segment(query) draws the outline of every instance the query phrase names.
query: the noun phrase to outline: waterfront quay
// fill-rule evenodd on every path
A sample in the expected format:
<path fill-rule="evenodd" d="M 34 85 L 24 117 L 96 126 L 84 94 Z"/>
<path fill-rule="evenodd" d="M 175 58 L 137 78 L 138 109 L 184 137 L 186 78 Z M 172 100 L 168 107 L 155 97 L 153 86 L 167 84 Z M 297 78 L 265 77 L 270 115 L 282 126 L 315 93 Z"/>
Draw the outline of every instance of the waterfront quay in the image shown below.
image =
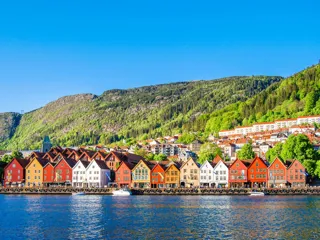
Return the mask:
<path fill-rule="evenodd" d="M 129 190 L 131 190 L 133 195 L 250 195 L 253 189 L 247 188 L 164 188 L 160 189 L 137 188 L 133 188 Z M 48 195 L 52 194 L 63 195 L 68 195 L 79 192 L 84 192 L 88 195 L 111 195 L 115 188 L 74 188 L 70 187 L 66 188 L 18 188 L 0 188 L 0 194 L 43 194 Z M 266 195 L 320 195 L 320 187 L 308 187 L 304 188 L 274 188 L 254 189 L 255 190 L 263 192 Z"/>

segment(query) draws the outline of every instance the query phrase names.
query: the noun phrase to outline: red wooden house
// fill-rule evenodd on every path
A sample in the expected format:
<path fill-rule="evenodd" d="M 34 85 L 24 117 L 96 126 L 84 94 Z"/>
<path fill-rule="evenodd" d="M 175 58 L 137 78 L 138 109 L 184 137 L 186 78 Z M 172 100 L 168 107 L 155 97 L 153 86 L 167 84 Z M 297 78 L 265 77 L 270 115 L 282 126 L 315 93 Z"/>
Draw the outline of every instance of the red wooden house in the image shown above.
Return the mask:
<path fill-rule="evenodd" d="M 67 184 L 71 184 L 72 180 L 72 169 L 77 162 L 76 160 L 67 158 L 64 158 L 57 162 L 57 163 L 54 169 L 55 173 L 55 177 L 54 182 L 56 183 Z"/>
<path fill-rule="evenodd" d="M 268 168 L 268 187 L 285 187 L 287 184 L 287 167 L 279 158 L 275 158 L 275 159 Z"/>
<path fill-rule="evenodd" d="M 294 160 L 292 161 L 286 161 L 286 163 L 290 164 L 288 168 L 287 169 L 287 182 L 293 187 L 304 187 L 306 183 L 306 176 L 305 174 L 306 170 L 304 166 L 298 160 Z"/>
<path fill-rule="evenodd" d="M 4 186 L 7 187 L 12 185 L 14 186 L 18 186 L 19 184 L 23 184 L 25 181 L 25 168 L 29 163 L 30 161 L 26 159 L 18 159 L 14 158 L 10 163 L 8 163 L 4 169 Z"/>
<path fill-rule="evenodd" d="M 44 166 L 43 171 L 43 185 L 45 186 L 49 186 L 54 183 L 55 175 L 55 167 L 56 163 L 50 162 L 49 162 Z"/>
<path fill-rule="evenodd" d="M 132 170 L 135 166 L 136 165 L 125 161 L 123 161 L 118 168 L 115 173 L 115 181 L 119 187 L 131 187 L 132 179 Z"/>
<path fill-rule="evenodd" d="M 165 172 L 167 167 L 165 165 L 158 163 L 152 168 L 151 173 L 151 188 L 161 188 L 165 187 Z"/>
<path fill-rule="evenodd" d="M 268 167 L 266 163 L 260 158 L 259 157 L 255 157 L 255 158 L 249 166 L 248 169 L 248 181 L 250 185 L 250 187 L 267 187 L 268 177 Z"/>
<path fill-rule="evenodd" d="M 229 170 L 229 187 L 246 187 L 248 186 L 247 171 L 248 168 L 251 163 L 251 161 L 245 161 L 237 159 L 230 165 Z"/>

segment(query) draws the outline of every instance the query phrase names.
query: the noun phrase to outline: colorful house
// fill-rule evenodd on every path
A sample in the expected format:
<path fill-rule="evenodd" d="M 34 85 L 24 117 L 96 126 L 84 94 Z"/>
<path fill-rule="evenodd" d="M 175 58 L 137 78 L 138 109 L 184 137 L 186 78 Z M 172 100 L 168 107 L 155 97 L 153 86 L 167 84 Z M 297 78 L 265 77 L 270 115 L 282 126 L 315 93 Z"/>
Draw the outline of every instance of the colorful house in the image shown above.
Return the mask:
<path fill-rule="evenodd" d="M 29 162 L 29 160 L 25 159 L 19 159 L 15 158 L 9 163 L 8 163 L 4 169 L 4 185 L 5 187 L 12 186 L 20 186 L 24 184 L 25 182 L 25 169 Z"/>
<path fill-rule="evenodd" d="M 190 158 L 181 166 L 180 171 L 180 186 L 183 187 L 199 187 L 200 185 L 200 167 L 198 163 L 192 158 Z"/>
<path fill-rule="evenodd" d="M 115 173 L 115 180 L 116 184 L 120 187 L 131 187 L 132 181 L 132 170 L 135 166 L 135 164 L 124 161 L 123 161 L 118 168 Z"/>
<path fill-rule="evenodd" d="M 73 159 L 67 158 L 61 158 L 57 163 L 54 169 L 55 171 L 55 175 L 54 182 L 57 183 L 61 184 L 70 185 L 72 184 L 72 170 L 75 165 L 76 165 L 77 161 Z"/>
<path fill-rule="evenodd" d="M 43 185 L 43 169 L 45 165 L 50 161 L 46 159 L 41 159 L 33 158 L 26 167 L 26 187 L 42 187 Z"/>
<path fill-rule="evenodd" d="M 148 162 L 144 160 L 140 160 L 136 166 L 132 169 L 132 186 L 136 188 L 150 188 L 151 186 L 151 171 L 155 164 Z"/>
<path fill-rule="evenodd" d="M 167 169 L 166 165 L 159 163 L 158 163 L 152 168 L 151 173 L 151 188 L 164 188 L 165 186 L 165 170 Z"/>
<path fill-rule="evenodd" d="M 165 171 L 165 175 L 166 181 L 165 179 L 166 187 L 169 188 L 175 188 L 180 187 L 180 172 L 179 167 L 180 169 L 180 164 L 176 162 L 172 162 L 168 164 L 167 163 L 167 167 Z"/>
<path fill-rule="evenodd" d="M 48 187 L 49 186 L 53 184 L 54 184 L 55 172 L 55 168 L 54 170 L 56 163 L 50 162 L 49 162 L 44 166 L 43 171 L 43 185 Z"/>
<path fill-rule="evenodd" d="M 304 187 L 306 183 L 306 170 L 305 168 L 300 161 L 296 160 L 292 160 L 294 161 L 287 161 L 288 165 L 290 163 L 289 167 L 287 169 L 287 181 L 291 187 Z"/>
<path fill-rule="evenodd" d="M 88 166 L 86 170 L 86 171 L 88 186 L 89 187 L 102 188 L 100 187 L 108 186 L 108 183 L 111 182 L 110 174 L 110 170 L 107 166 L 105 162 L 101 160 L 92 160 Z"/>
<path fill-rule="evenodd" d="M 275 159 L 270 165 L 268 168 L 268 187 L 285 187 L 287 184 L 287 167 L 279 158 L 275 158 Z"/>
<path fill-rule="evenodd" d="M 248 168 L 248 181 L 250 185 L 252 188 L 256 187 L 260 188 L 261 187 L 267 187 L 268 177 L 268 167 L 266 163 L 260 158 L 259 157 L 255 157 L 255 158 L 252 162 Z"/>
<path fill-rule="evenodd" d="M 213 181 L 214 187 L 228 187 L 229 174 L 229 170 L 228 165 L 222 160 L 218 160 L 220 161 L 216 164 L 215 165 L 213 171 L 214 172 Z"/>
<path fill-rule="evenodd" d="M 88 161 L 79 160 L 75 165 L 72 170 L 72 177 L 73 175 L 72 186 L 75 187 L 81 188 L 85 187 L 88 187 L 87 177 L 86 170 L 90 162 Z"/>
<path fill-rule="evenodd" d="M 250 162 L 237 159 L 230 165 L 229 170 L 229 187 L 233 188 L 234 187 L 246 187 L 248 186 L 247 182 L 248 182 L 247 176 L 247 172 L 248 166 L 252 163 Z"/>
<path fill-rule="evenodd" d="M 200 185 L 204 187 L 214 187 L 214 167 L 216 164 L 207 160 L 201 165 L 200 170 Z"/>

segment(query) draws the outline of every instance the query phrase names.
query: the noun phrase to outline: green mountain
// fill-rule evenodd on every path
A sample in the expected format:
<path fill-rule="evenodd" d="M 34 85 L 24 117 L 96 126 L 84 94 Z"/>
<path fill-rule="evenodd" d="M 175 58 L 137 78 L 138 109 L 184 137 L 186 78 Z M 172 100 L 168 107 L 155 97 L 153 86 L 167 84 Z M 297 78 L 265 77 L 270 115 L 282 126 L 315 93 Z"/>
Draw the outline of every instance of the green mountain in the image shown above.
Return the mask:
<path fill-rule="evenodd" d="M 2 142 L 6 140 L 7 139 L 12 137 L 16 129 L 19 124 L 21 117 L 21 115 L 17 113 L 0 113 L 0 142 Z"/>
<path fill-rule="evenodd" d="M 308 68 L 292 76 L 270 86 L 253 97 L 245 101 L 241 101 L 227 106 L 219 110 L 214 111 L 210 114 L 205 116 L 207 120 L 205 130 L 207 132 L 212 132 L 216 133 L 220 130 L 233 128 L 237 126 L 248 125 L 258 122 L 267 122 L 280 119 L 293 118 L 300 116 L 313 115 L 320 114 L 320 64 Z"/>
<path fill-rule="evenodd" d="M 203 131 L 214 115 L 219 109 L 225 109 L 240 102 L 244 102 L 265 90 L 269 87 L 276 88 L 282 77 L 252 76 L 250 77 L 232 77 L 215 80 L 183 82 L 144 87 L 125 90 L 112 90 L 104 92 L 101 96 L 86 94 L 64 97 L 53 102 L 40 109 L 25 114 L 17 121 L 10 125 L 0 122 L 0 129 L 6 129 L 0 142 L 0 147 L 10 149 L 34 149 L 39 148 L 43 136 L 49 135 L 55 144 L 66 146 L 77 146 L 83 144 L 94 144 L 98 143 L 107 144 L 125 138 L 138 138 L 155 137 L 187 131 Z"/>

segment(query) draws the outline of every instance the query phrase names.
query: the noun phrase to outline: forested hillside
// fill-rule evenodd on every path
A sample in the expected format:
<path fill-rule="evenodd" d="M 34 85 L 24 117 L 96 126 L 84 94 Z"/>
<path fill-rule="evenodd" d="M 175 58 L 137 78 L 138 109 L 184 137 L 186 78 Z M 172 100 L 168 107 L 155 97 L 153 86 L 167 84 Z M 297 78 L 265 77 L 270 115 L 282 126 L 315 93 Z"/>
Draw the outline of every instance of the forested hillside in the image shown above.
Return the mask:
<path fill-rule="evenodd" d="M 93 144 L 100 143 L 107 144 L 123 138 L 154 137 L 177 133 L 183 131 L 204 131 L 209 118 L 213 118 L 219 108 L 225 110 L 227 106 L 236 106 L 235 103 L 243 102 L 256 95 L 270 86 L 277 88 L 277 83 L 283 78 L 279 77 L 252 76 L 250 77 L 233 77 L 208 81 L 196 81 L 167 84 L 124 90 L 113 90 L 107 91 L 100 96 L 85 94 L 65 97 L 51 103 L 40 109 L 23 115 L 20 122 L 19 126 L 3 139 L 0 144 L 2 148 L 12 149 L 16 148 L 23 149 L 34 149 L 39 148 L 43 136 L 49 135 L 55 144 L 66 146 L 77 146 L 83 144 Z"/>
<path fill-rule="evenodd" d="M 206 123 L 205 131 L 217 133 L 220 129 L 229 129 L 241 125 L 249 125 L 256 122 L 263 122 L 308 115 L 320 114 L 320 64 L 308 68 L 280 82 L 269 87 L 255 96 L 244 102 L 240 101 L 201 117 L 207 120 Z"/>

